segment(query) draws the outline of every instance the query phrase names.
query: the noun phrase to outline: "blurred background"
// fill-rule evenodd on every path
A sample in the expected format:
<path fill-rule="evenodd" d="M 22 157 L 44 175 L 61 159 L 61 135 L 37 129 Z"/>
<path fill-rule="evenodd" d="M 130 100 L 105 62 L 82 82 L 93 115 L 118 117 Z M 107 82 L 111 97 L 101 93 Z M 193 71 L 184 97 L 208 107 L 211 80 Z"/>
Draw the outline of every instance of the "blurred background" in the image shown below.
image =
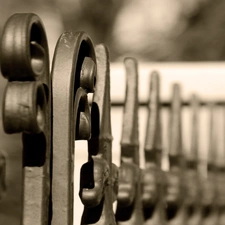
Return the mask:
<path fill-rule="evenodd" d="M 0 0 L 0 38 L 5 23 L 11 14 L 22 12 L 32 12 L 37 14 L 42 20 L 46 29 L 49 44 L 50 58 L 52 59 L 56 42 L 63 31 L 69 30 L 86 31 L 91 37 L 94 44 L 103 43 L 109 46 L 111 62 L 111 91 L 112 103 L 117 102 L 121 103 L 120 107 L 112 107 L 113 158 L 113 162 L 119 165 L 120 143 L 122 123 L 123 104 L 125 92 L 125 71 L 122 63 L 125 56 L 135 56 L 139 62 L 139 77 L 140 102 L 146 103 L 149 90 L 149 74 L 156 69 L 161 75 L 161 95 L 163 101 L 170 101 L 171 93 L 171 84 L 178 81 L 182 86 L 183 100 L 188 101 L 192 92 L 196 92 L 202 100 L 217 100 L 224 101 L 225 97 L 224 87 L 225 83 L 225 66 L 223 62 L 225 58 L 225 0 L 113 0 L 4 0 Z M 22 153 L 21 134 L 6 135 L 0 124 L 0 149 L 6 157 L 7 163 L 6 172 L 7 192 L 0 202 L 0 224 L 9 225 L 18 225 L 21 213 L 22 167 Z M 78 141 L 75 146 L 75 205 L 74 209 L 75 223 L 78 224 L 83 208 L 78 196 L 79 186 L 79 176 L 80 166 L 87 161 L 87 142 Z M 201 107 L 200 118 L 199 151 L 205 164 L 209 142 L 209 113 L 207 107 Z M 186 152 L 190 151 L 191 135 L 191 111 L 187 106 L 183 111 L 182 117 L 183 123 L 183 147 Z M 143 149 L 146 127 L 147 112 L 146 107 L 140 107 L 139 113 L 140 135 L 141 167 L 144 167 Z M 225 118 L 224 107 L 217 109 L 219 133 L 218 138 L 221 151 L 225 149 L 224 141 L 225 125 Z M 165 107 L 162 111 L 163 139 L 163 147 L 166 153 L 168 149 L 168 125 L 169 109 Z M 3 91 L 7 80 L 0 76 L 0 104 L 2 104 Z M 163 164 L 163 169 L 168 170 L 166 159 Z M 0 121 L 2 117 L 0 112 Z"/>
<path fill-rule="evenodd" d="M 225 44 L 224 40 L 225 32 L 225 0 L 219 0 L 134 0 L 43 0 L 0 0 L 1 5 L 0 10 L 0 33 L 6 20 L 12 14 L 16 12 L 35 12 L 41 17 L 45 25 L 50 43 L 50 51 L 59 35 L 65 30 L 83 30 L 90 34 L 95 44 L 102 42 L 108 45 L 110 49 L 111 61 L 117 61 L 124 57 L 124 55 L 134 56 L 143 61 L 208 61 L 223 60 L 225 57 Z"/>

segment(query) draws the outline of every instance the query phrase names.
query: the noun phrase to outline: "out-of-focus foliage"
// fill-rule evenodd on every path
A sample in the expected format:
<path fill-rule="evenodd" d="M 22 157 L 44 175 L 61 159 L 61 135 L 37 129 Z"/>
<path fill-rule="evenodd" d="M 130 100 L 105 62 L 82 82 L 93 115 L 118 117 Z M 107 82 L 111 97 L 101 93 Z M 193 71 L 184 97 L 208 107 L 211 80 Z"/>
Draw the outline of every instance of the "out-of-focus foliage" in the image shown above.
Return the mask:
<path fill-rule="evenodd" d="M 124 6 L 118 14 L 114 24 L 114 28 L 112 34 L 116 54 L 120 55 L 127 54 L 132 54 L 144 60 L 173 60 L 177 61 L 184 60 L 221 60 L 225 58 L 223 37 L 225 33 L 225 28 L 223 24 L 225 23 L 225 16 L 224 12 L 225 6 L 225 2 L 221 0 L 217 0 L 213 1 L 209 0 L 171 0 L 167 1 L 161 0 L 148 0 L 142 1 L 132 0 L 127 2 L 126 7 Z"/>
<path fill-rule="evenodd" d="M 64 30 L 84 30 L 90 35 L 95 43 L 106 43 L 110 49 L 111 60 L 118 60 L 127 55 L 136 57 L 140 60 L 149 61 L 194 61 L 221 60 L 225 60 L 225 44 L 224 40 L 225 32 L 225 0 L 128 0 L 45 0 L 34 1 L 30 0 L 0 0 L 1 4 L 0 13 L 2 19 L 0 23 L 0 32 L 3 23 L 9 15 L 18 11 L 34 11 L 47 21 L 47 31 L 52 47 L 55 43 L 52 39 L 56 40 L 58 35 Z"/>
<path fill-rule="evenodd" d="M 95 42 L 104 42 L 109 46 L 111 53 L 111 59 L 117 60 L 126 55 L 134 56 L 141 60 L 147 61 L 151 60 L 174 61 L 195 61 L 218 60 L 223 60 L 225 57 L 224 51 L 225 45 L 223 38 L 225 34 L 225 16 L 224 12 L 225 8 L 225 0 L 156 0 L 97 0 L 95 1 L 87 0 L 76 1 L 76 13 L 72 13 L 72 8 L 70 8 L 71 12 L 67 14 L 67 18 L 64 23 L 66 27 L 72 27 L 86 30 L 92 37 Z"/>

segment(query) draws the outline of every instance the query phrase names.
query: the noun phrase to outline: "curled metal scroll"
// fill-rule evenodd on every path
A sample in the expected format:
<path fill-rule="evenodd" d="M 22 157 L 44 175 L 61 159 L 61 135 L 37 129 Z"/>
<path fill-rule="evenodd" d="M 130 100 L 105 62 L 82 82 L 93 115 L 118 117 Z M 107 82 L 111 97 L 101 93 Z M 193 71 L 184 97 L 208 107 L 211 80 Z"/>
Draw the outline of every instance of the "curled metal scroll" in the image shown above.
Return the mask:
<path fill-rule="evenodd" d="M 23 146 L 23 208 L 21 224 L 26 225 L 34 224 L 39 225 L 47 225 L 50 220 L 49 216 L 50 200 L 50 167 L 51 145 L 51 78 L 49 74 L 49 57 L 47 40 L 44 28 L 40 19 L 37 15 L 30 13 L 23 13 L 19 14 L 15 14 L 10 17 L 5 25 L 3 32 L 1 46 L 1 68 L 3 76 L 8 80 L 3 99 L 3 124 L 5 132 L 9 134 L 22 132 Z"/>
<path fill-rule="evenodd" d="M 126 58 L 124 61 L 126 72 L 126 94 L 123 117 L 122 135 L 121 142 L 121 165 L 119 169 L 119 186 L 117 199 L 117 203 L 116 216 L 117 224 L 143 224 L 144 219 L 142 207 L 141 194 L 141 170 L 139 166 L 139 145 L 138 112 L 138 80 L 137 61 L 132 58 Z"/>
<path fill-rule="evenodd" d="M 95 90 L 92 101 L 91 112 L 91 137 L 88 143 L 88 151 L 89 153 L 88 162 L 83 165 L 81 169 L 80 179 L 80 193 L 79 193 L 81 200 L 84 205 L 84 209 L 81 222 L 82 225 L 92 224 L 105 225 L 115 225 L 116 223 L 112 205 L 115 198 L 117 186 L 117 171 L 115 165 L 112 164 L 112 149 L 111 118 L 110 95 L 110 87 L 109 56 L 108 49 L 103 45 L 98 45 L 95 47 L 97 62 L 97 72 Z"/>
<path fill-rule="evenodd" d="M 94 91 L 96 79 L 96 61 L 94 48 L 91 39 L 86 33 L 69 31 L 62 34 L 59 39 L 55 50 L 52 68 L 53 90 L 53 149 L 52 196 L 53 208 L 52 225 L 69 225 L 73 224 L 73 197 L 74 157 L 74 141 L 80 139 L 89 140 L 91 133 L 91 120 L 87 98 L 87 94 Z"/>
<path fill-rule="evenodd" d="M 161 126 L 160 103 L 160 78 L 158 72 L 154 72 L 151 74 L 150 89 L 148 105 L 148 119 L 146 128 L 145 147 L 144 146 L 145 154 L 145 168 L 143 171 L 142 179 L 143 185 L 142 197 L 144 214 L 145 216 L 145 224 L 147 225 L 166 224 L 166 220 L 165 209 L 166 205 L 165 200 L 165 177 L 164 173 L 161 168 L 162 154 L 161 131 Z"/>

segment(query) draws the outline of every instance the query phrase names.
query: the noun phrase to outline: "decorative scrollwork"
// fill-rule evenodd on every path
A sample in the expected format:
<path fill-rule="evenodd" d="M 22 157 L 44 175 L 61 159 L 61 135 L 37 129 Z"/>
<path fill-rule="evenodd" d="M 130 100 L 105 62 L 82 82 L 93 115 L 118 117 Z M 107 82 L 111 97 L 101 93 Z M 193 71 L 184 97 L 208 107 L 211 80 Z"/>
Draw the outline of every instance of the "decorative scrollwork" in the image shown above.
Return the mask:
<path fill-rule="evenodd" d="M 23 188 L 23 201 L 22 224 L 38 224 L 43 225 L 49 223 L 50 193 L 50 166 L 51 144 L 51 78 L 49 74 L 49 57 L 47 40 L 44 28 L 40 19 L 37 15 L 30 13 L 13 14 L 8 20 L 4 28 L 1 45 L 1 68 L 3 76 L 9 80 L 5 90 L 3 104 L 3 124 L 5 132 L 9 134 L 19 132 L 23 132 Z"/>
<path fill-rule="evenodd" d="M 79 193 L 81 200 L 84 205 L 84 209 L 81 222 L 82 225 L 92 224 L 111 225 L 115 225 L 116 223 L 113 208 L 113 202 L 115 199 L 113 196 L 117 190 L 117 173 L 116 166 L 112 164 L 112 143 L 111 124 L 110 101 L 110 91 L 109 56 L 108 49 L 103 45 L 97 45 L 95 48 L 97 63 L 97 73 L 95 89 L 92 102 L 91 113 L 91 137 L 88 143 L 88 150 L 89 154 L 87 163 L 82 166 L 81 170 L 80 193 Z"/>
<path fill-rule="evenodd" d="M 91 119 L 88 102 L 87 95 L 95 90 L 96 74 L 96 60 L 94 48 L 91 39 L 86 33 L 69 31 L 62 34 L 59 39 L 55 51 L 52 68 L 53 90 L 53 166 L 52 189 L 53 214 L 52 219 L 52 224 L 65 225 L 69 225 L 73 224 L 73 199 L 74 155 L 74 141 L 82 139 L 89 140 L 91 136 Z"/>

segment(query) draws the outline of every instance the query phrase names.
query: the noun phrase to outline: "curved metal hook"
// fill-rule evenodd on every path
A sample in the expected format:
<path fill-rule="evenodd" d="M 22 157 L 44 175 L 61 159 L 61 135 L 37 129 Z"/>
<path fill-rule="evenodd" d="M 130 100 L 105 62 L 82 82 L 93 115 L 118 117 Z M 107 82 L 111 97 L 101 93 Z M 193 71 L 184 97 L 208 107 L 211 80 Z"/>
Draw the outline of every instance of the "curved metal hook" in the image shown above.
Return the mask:
<path fill-rule="evenodd" d="M 51 141 L 51 77 L 49 74 L 49 63 L 48 44 L 44 28 L 40 19 L 37 15 L 30 13 L 13 14 L 8 20 L 4 28 L 1 45 L 1 67 L 4 77 L 8 79 L 8 83 L 5 91 L 3 105 L 3 125 L 6 133 L 10 133 L 23 132 L 23 213 L 21 221 L 23 225 L 29 224 L 46 225 L 49 223 L 50 173 Z"/>

